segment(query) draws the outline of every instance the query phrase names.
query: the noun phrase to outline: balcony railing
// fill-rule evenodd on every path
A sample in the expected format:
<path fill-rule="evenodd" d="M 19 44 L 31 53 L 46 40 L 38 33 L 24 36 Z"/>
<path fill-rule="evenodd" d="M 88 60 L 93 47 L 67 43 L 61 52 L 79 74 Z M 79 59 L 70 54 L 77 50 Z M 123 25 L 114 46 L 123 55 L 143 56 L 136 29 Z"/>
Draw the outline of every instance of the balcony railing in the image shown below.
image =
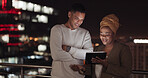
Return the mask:
<path fill-rule="evenodd" d="M 0 66 L 11 67 L 17 67 L 18 69 L 18 66 L 21 70 L 20 69 L 20 74 L 21 78 L 24 78 L 24 76 L 30 76 L 41 77 L 50 78 L 52 76 L 39 75 L 34 75 L 24 74 L 24 68 L 40 68 L 51 69 L 53 67 L 49 66 L 45 66 L 35 65 L 29 65 L 19 64 L 5 63 L 0 63 Z M 0 74 L 10 74 L 12 73 L 1 72 L 0 70 Z"/>
<path fill-rule="evenodd" d="M 51 66 L 47 66 L 33 65 L 29 65 L 19 64 L 5 63 L 0 63 L 0 66 L 9 67 L 14 67 L 19 68 L 17 67 L 21 68 L 20 74 L 19 74 L 21 78 L 24 78 L 24 76 L 29 76 L 40 77 L 51 78 L 51 76 L 39 75 L 35 75 L 25 74 L 24 71 L 25 71 L 24 68 L 39 68 L 52 69 L 52 67 Z M 141 77 L 140 78 L 143 77 L 141 78 L 146 78 L 148 75 L 148 71 L 140 70 L 134 70 L 133 69 L 131 78 L 138 78 L 140 77 L 138 76 L 134 76 L 136 75 L 140 75 Z M 12 74 L 8 72 L 8 73 L 0 71 L 0 74 Z"/>

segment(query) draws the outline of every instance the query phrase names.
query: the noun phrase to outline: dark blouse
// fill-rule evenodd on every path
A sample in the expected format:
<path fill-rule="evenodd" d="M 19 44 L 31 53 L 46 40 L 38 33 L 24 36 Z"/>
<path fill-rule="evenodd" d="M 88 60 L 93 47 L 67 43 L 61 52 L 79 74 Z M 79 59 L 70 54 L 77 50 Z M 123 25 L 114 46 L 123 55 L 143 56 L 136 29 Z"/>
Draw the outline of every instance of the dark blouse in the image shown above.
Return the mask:
<path fill-rule="evenodd" d="M 116 41 L 115 42 L 111 51 L 108 55 L 107 60 L 108 58 L 108 66 L 109 67 L 105 68 L 102 69 L 101 78 L 129 78 L 132 70 L 132 55 L 130 49 L 127 45 L 120 43 Z M 103 51 L 105 47 L 104 45 L 100 45 L 99 47 L 95 48 L 95 51 Z M 94 72 L 94 69 L 93 70 Z"/>

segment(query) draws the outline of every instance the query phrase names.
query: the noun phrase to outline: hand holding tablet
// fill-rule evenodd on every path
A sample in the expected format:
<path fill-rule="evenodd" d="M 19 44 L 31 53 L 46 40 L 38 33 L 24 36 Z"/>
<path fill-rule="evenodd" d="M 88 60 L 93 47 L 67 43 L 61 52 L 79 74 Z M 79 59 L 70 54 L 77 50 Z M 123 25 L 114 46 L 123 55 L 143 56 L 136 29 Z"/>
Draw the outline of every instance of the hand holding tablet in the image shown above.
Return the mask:
<path fill-rule="evenodd" d="M 106 57 L 106 52 L 102 51 L 97 51 L 99 52 L 92 52 L 86 53 L 86 59 L 85 60 L 86 64 L 96 64 L 98 61 L 98 64 L 100 59 L 100 63 L 102 59 L 103 61 Z M 93 62 L 92 63 L 92 61 L 93 61 Z M 95 61 L 96 61 L 96 62 L 95 63 Z"/>

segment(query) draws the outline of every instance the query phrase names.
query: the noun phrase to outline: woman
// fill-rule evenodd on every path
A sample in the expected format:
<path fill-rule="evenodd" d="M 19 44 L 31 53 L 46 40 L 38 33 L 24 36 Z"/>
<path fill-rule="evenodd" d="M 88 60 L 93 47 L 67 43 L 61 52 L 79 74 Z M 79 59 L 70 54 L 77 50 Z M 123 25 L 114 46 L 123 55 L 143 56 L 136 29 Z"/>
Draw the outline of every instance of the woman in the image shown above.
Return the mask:
<path fill-rule="evenodd" d="M 96 51 L 104 51 L 108 54 L 107 55 L 105 60 L 103 60 L 97 57 L 92 59 L 92 62 L 101 64 L 103 67 L 101 73 L 101 77 L 99 78 L 129 78 L 131 73 L 132 67 L 132 55 L 128 46 L 124 44 L 120 43 L 115 40 L 116 34 L 117 29 L 118 31 L 119 25 L 119 21 L 118 17 L 113 14 L 108 14 L 110 15 L 105 16 L 100 23 L 100 38 L 103 44 L 104 45 L 102 45 L 97 48 L 96 47 Z M 98 68 L 95 68 L 95 71 L 101 71 L 96 69 Z M 97 75 L 99 73 L 96 73 L 96 77 Z"/>
<path fill-rule="evenodd" d="M 119 20 L 117 16 L 114 15 L 116 14 L 110 14 L 106 16 L 105 16 L 100 23 L 100 38 L 103 44 L 96 48 L 95 51 L 105 51 L 107 55 L 106 57 L 107 58 L 103 60 L 97 57 L 96 58 L 92 58 L 92 62 L 94 63 L 98 63 L 99 64 L 92 65 L 92 68 L 90 68 L 90 66 L 86 65 L 85 64 L 83 68 L 81 65 L 72 65 L 71 68 L 76 71 L 83 71 L 85 70 L 85 73 L 84 73 L 82 73 L 86 75 L 86 78 L 129 78 L 131 73 L 132 67 L 132 55 L 130 51 L 130 49 L 127 45 L 120 43 L 119 42 L 115 40 L 116 34 L 117 29 L 118 31 L 119 25 Z M 90 70 L 92 69 L 92 73 L 90 77 Z M 87 75 L 86 72 L 87 72 L 88 72 Z M 84 68 L 85 66 L 85 69 Z"/>

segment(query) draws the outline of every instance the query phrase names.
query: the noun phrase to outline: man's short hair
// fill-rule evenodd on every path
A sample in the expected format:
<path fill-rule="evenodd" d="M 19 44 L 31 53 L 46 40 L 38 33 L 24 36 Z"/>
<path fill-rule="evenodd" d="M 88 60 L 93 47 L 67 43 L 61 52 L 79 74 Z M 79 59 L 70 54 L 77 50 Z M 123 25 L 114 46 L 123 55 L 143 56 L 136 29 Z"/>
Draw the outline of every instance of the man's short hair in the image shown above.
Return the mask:
<path fill-rule="evenodd" d="M 78 3 L 75 3 L 71 6 L 70 11 L 75 12 L 77 11 L 82 13 L 86 13 L 85 8 L 82 4 Z"/>

